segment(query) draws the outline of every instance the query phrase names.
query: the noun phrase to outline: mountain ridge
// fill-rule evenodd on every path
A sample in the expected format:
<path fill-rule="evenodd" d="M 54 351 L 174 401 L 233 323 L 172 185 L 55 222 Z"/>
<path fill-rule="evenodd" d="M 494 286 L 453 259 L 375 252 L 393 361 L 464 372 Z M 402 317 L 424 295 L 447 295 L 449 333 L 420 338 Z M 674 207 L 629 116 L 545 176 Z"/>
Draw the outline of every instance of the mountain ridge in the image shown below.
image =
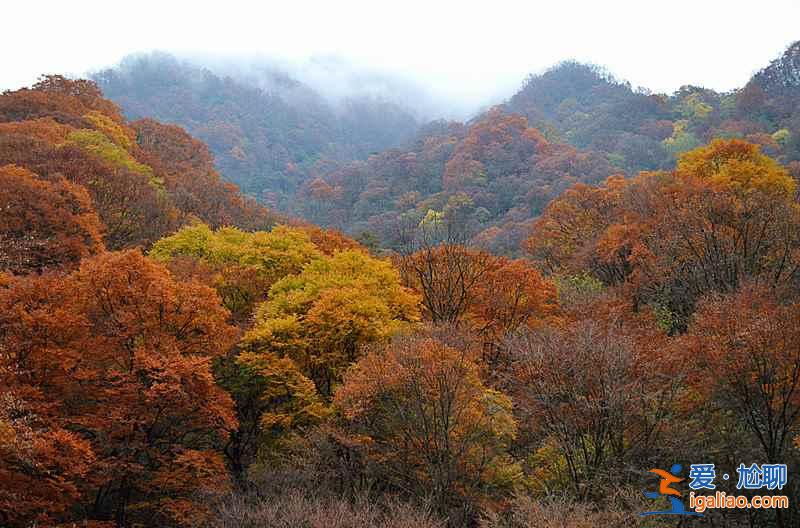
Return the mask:
<path fill-rule="evenodd" d="M 800 68 L 800 41 L 760 71 L 743 88 L 723 93 L 688 84 L 669 96 L 634 87 L 595 65 L 566 60 L 539 74 L 529 76 L 514 95 L 464 122 L 440 120 L 425 124 L 412 118 L 407 110 L 384 101 L 358 99 L 336 110 L 321 95 L 285 73 L 270 71 L 267 77 L 278 87 L 270 91 L 159 54 L 130 60 L 127 80 L 112 68 L 95 76 L 110 98 L 137 116 L 147 108 L 160 119 L 177 123 L 210 144 L 222 173 L 258 199 L 276 209 L 395 248 L 401 241 L 389 232 L 408 222 L 419 223 L 429 211 L 443 213 L 451 199 L 473 208 L 474 218 L 467 223 L 470 237 L 499 252 L 515 253 L 524 233 L 546 202 L 575 182 L 595 183 L 612 173 L 634 175 L 641 171 L 672 169 L 678 156 L 716 138 L 744 138 L 786 165 L 800 160 L 800 110 L 796 110 L 800 95 L 793 87 Z M 530 138 L 537 134 L 547 147 L 533 155 L 519 158 L 518 134 Z M 178 100 L 171 113 L 161 107 Z M 467 183 L 456 189 L 451 183 L 459 179 Z M 159 71 L 160 60 L 170 68 Z"/>

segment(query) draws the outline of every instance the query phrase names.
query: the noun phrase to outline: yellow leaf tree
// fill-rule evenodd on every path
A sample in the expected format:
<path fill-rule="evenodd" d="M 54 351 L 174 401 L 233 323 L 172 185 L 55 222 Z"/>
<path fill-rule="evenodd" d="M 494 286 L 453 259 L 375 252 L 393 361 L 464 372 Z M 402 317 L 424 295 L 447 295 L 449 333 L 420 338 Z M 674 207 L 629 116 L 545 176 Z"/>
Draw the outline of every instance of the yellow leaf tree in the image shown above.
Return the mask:
<path fill-rule="evenodd" d="M 330 398 L 343 373 L 359 356 L 364 345 L 385 341 L 395 333 L 419 320 L 418 297 L 401 285 L 398 272 L 387 262 L 376 259 L 359 250 L 347 250 L 310 261 L 299 274 L 286 276 L 271 287 L 268 299 L 258 307 L 252 329 L 246 333 L 240 345 L 242 352 L 224 375 L 226 387 L 234 394 L 240 409 L 240 421 L 247 429 L 241 431 L 229 453 L 235 469 L 244 470 L 252 461 L 264 459 L 288 444 L 292 434 L 328 415 Z"/>
<path fill-rule="evenodd" d="M 168 264 L 172 272 L 178 275 L 204 278 L 206 282 L 215 288 L 235 320 L 242 321 L 250 316 L 256 303 L 265 299 L 271 285 L 287 275 L 299 273 L 304 265 L 323 256 L 307 233 L 298 228 L 278 226 L 269 231 L 246 232 L 231 226 L 213 230 L 202 222 L 183 228 L 174 235 L 159 240 L 150 251 L 150 257 Z"/>
<path fill-rule="evenodd" d="M 297 275 L 288 276 L 275 283 L 270 290 L 269 299 L 257 309 L 254 326 L 244 337 L 242 347 L 249 351 L 275 354 L 279 357 L 289 357 L 295 362 L 302 373 L 310 378 L 323 396 L 329 397 L 344 371 L 358 357 L 362 345 L 387 339 L 408 324 L 419 320 L 418 297 L 401 285 L 399 274 L 389 263 L 374 258 L 362 252 L 350 250 L 336 253 L 332 256 L 312 261 Z"/>

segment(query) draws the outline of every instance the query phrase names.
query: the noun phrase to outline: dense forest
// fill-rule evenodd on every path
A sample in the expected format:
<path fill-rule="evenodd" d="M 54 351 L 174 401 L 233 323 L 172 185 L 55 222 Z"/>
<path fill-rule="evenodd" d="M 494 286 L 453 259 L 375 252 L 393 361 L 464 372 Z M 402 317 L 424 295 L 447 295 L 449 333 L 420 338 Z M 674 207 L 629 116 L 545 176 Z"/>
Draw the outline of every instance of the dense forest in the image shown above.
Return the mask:
<path fill-rule="evenodd" d="M 727 95 L 689 86 L 668 97 L 636 91 L 595 67 L 568 62 L 527 80 L 519 94 L 465 123 L 437 121 L 421 125 L 407 110 L 372 98 L 338 109 L 299 83 L 278 75 L 273 93 L 160 55 L 141 58 L 87 80 L 44 75 L 36 84 L 0 96 L 0 527 L 115 527 L 552 528 L 681 526 L 790 528 L 800 521 L 800 329 L 800 42 L 741 88 Z M 639 517 L 639 513 L 670 507 L 641 493 L 660 486 L 651 469 L 710 462 L 735 481 L 739 463 L 787 464 L 789 479 L 775 492 L 789 496 L 790 509 L 709 509 L 702 519 Z"/>
<path fill-rule="evenodd" d="M 549 201 L 575 182 L 598 183 L 611 174 L 634 175 L 643 170 L 670 170 L 679 156 L 716 138 L 740 138 L 760 146 L 763 152 L 785 164 L 800 163 L 800 41 L 758 74 L 743 88 L 726 94 L 688 85 L 669 96 L 637 90 L 595 66 L 566 61 L 539 75 L 532 75 L 510 99 L 465 123 L 440 121 L 418 124 L 401 108 L 367 100 L 350 101 L 349 113 L 336 115 L 319 95 L 284 75 L 264 91 L 228 77 L 222 80 L 209 72 L 161 55 L 139 57 L 95 76 L 108 97 L 120 104 L 129 117 L 150 116 L 180 125 L 209 143 L 223 173 L 255 197 L 277 209 L 347 233 L 366 242 L 397 250 L 406 242 L 409 230 L 429 214 L 456 214 L 466 222 L 464 234 L 473 244 L 493 252 L 516 256 L 527 231 Z"/>
<path fill-rule="evenodd" d="M 390 101 L 371 96 L 353 96 L 334 104 L 308 86 L 279 70 L 265 67 L 250 82 L 228 75 L 218 75 L 207 69 L 162 53 L 128 57 L 118 68 L 99 71 L 94 77 L 106 96 L 120 105 L 130 119 L 149 117 L 182 126 L 190 133 L 208 144 L 215 156 L 219 170 L 246 192 L 275 207 L 289 211 L 297 189 L 306 182 L 309 169 L 320 158 L 340 161 L 359 159 L 373 153 L 401 145 L 413 136 L 419 126 L 418 119 L 411 110 Z"/>

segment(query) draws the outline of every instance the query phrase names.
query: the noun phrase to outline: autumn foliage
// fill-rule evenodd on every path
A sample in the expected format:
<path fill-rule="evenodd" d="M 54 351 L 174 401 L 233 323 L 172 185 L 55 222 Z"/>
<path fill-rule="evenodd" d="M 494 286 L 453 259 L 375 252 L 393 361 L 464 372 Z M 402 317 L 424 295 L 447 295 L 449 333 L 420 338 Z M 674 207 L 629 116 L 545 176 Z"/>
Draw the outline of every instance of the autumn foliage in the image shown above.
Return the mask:
<path fill-rule="evenodd" d="M 213 159 L 204 147 L 181 130 L 151 121 L 127 123 L 116 105 L 104 98 L 95 84 L 85 80 L 70 80 L 60 76 L 48 76 L 32 87 L 0 94 L 0 165 L 13 164 L 31 171 L 39 178 L 57 184 L 63 179 L 84 189 L 101 221 L 103 242 L 107 248 L 118 249 L 148 245 L 193 217 L 203 220 L 213 225 L 237 225 L 250 228 L 270 227 L 275 218 L 265 209 L 240 195 L 236 187 L 222 181 L 213 166 Z"/>
<path fill-rule="evenodd" d="M 800 421 L 800 335 L 797 325 L 800 309 L 796 301 L 781 303 L 764 288 L 748 285 L 738 293 L 726 296 L 713 296 L 703 301 L 694 317 L 687 336 L 686 360 L 696 369 L 696 376 L 691 380 L 699 392 L 733 410 L 737 416 L 755 436 L 766 460 L 784 460 Z M 704 383 L 713 370 L 715 383 Z"/>
<path fill-rule="evenodd" d="M 369 458 L 374 460 L 381 477 L 398 488 L 418 495 L 420 499 L 429 498 L 440 513 L 468 519 L 470 506 L 490 506 L 483 501 L 497 500 L 517 486 L 522 474 L 506 451 L 515 437 L 517 425 L 511 410 L 511 400 L 505 395 L 486 386 L 480 379 L 478 364 L 468 351 L 459 350 L 433 338 L 419 337 L 401 337 L 385 350 L 368 353 L 348 371 L 343 386 L 336 394 L 334 402 L 344 415 L 349 430 L 359 435 Z"/>
<path fill-rule="evenodd" d="M 200 278 L 217 290 L 226 308 L 230 310 L 235 319 L 242 320 L 252 315 L 256 303 L 264 300 L 271 285 L 287 275 L 299 273 L 305 265 L 322 255 L 305 231 L 278 226 L 269 232 L 246 232 L 229 226 L 212 231 L 206 224 L 197 224 L 183 228 L 174 234 L 158 241 L 150 251 L 150 256 L 167 264 L 176 275 Z"/>
<path fill-rule="evenodd" d="M 573 65 L 530 81 L 523 95 L 465 125 L 435 123 L 414 145 L 351 163 L 316 163 L 317 175 L 301 190 L 307 211 L 330 224 L 367 229 L 357 239 L 300 220 L 278 218 L 222 180 L 208 147 L 177 127 L 146 119 L 129 123 L 91 82 L 48 76 L 32 88 L 0 94 L 0 525 L 10 527 L 285 526 L 631 526 L 645 506 L 640 494 L 648 470 L 672 462 L 716 462 L 719 475 L 749 461 L 784 463 L 796 474 L 800 441 L 800 219 L 795 166 L 776 161 L 770 141 L 721 138 L 688 148 L 699 121 L 720 112 L 711 93 L 686 87 L 671 102 L 641 93 Z M 640 135 L 674 150 L 676 165 L 627 177 L 615 174 L 615 165 L 637 166 L 653 142 L 621 161 L 604 141 L 638 141 Z M 616 101 L 634 123 L 608 120 L 609 135 L 592 138 L 586 123 L 568 125 L 561 115 L 574 105 L 598 117 L 610 118 L 580 94 L 588 87 Z M 796 511 L 709 512 L 713 526 L 797 526 Z M 542 101 L 541 83 L 559 85 L 563 75 L 574 80 L 574 102 Z M 571 141 L 608 149 L 605 156 L 564 144 L 546 123 L 553 119 L 573 132 Z M 770 93 L 738 93 L 738 106 L 756 107 Z M 783 492 L 796 502 L 800 489 L 792 478 Z M 528 118 L 506 111 L 515 106 L 527 108 Z M 679 124 L 667 120 L 672 110 L 686 117 Z M 750 130 L 745 121 L 719 127 Z M 221 142 L 227 135 L 223 129 L 208 134 Z"/>
<path fill-rule="evenodd" d="M 551 204 L 536 224 L 527 245 L 529 252 L 551 270 L 571 272 L 587 269 L 606 284 L 626 286 L 637 303 L 653 304 L 667 310 L 676 328 L 684 328 L 696 300 L 709 292 L 733 292 L 746 278 L 783 288 L 793 283 L 797 264 L 799 210 L 794 198 L 796 185 L 785 169 L 760 152 L 757 146 L 737 140 L 719 141 L 685 154 L 673 173 L 643 173 L 631 180 L 611 179 L 596 188 L 578 186 Z"/>
<path fill-rule="evenodd" d="M 417 296 L 401 285 L 399 275 L 389 263 L 377 260 L 361 252 L 349 250 L 336 253 L 332 256 L 316 260 L 304 267 L 301 273 L 283 278 L 271 287 L 269 300 L 261 305 L 256 314 L 254 327 L 244 336 L 243 345 L 247 350 L 269 352 L 291 359 L 298 369 L 315 382 L 318 392 L 329 398 L 348 366 L 359 357 L 363 345 L 387 340 L 391 335 L 418 319 Z"/>
<path fill-rule="evenodd" d="M 224 465 L 214 449 L 236 425 L 230 397 L 215 384 L 210 372 L 211 360 L 225 352 L 234 335 L 214 291 L 198 284 L 176 282 L 165 269 L 135 251 L 105 254 L 84 260 L 79 269 L 64 277 L 50 275 L 19 278 L 0 290 L 0 350 L 4 350 L 0 371 L 12 420 L 10 440 L 3 453 L 12 457 L 0 494 L 15 524 L 33 521 L 46 522 L 82 518 L 114 520 L 117 524 L 159 520 L 188 524 L 197 507 L 191 500 L 192 491 L 203 486 L 202 474 L 217 487 L 225 487 Z M 51 467 L 55 472 L 49 486 L 25 486 Z M 25 504 L 30 510 L 7 507 L 15 503 Z M 178 478 L 182 474 L 196 478 Z"/>
<path fill-rule="evenodd" d="M 480 242 L 481 247 L 500 253 L 514 254 L 531 221 L 554 196 L 576 182 L 595 183 L 614 173 L 612 166 L 601 156 L 549 141 L 523 117 L 493 108 L 468 126 L 454 123 L 432 123 L 409 148 L 389 150 L 359 162 L 321 164 L 313 179 L 299 190 L 301 213 L 315 222 L 373 236 L 386 246 L 400 250 L 418 229 L 420 222 L 433 212 L 459 224 L 464 234 L 464 241 Z"/>
<path fill-rule="evenodd" d="M 13 165 L 0 167 L 0 256 L 0 269 L 19 274 L 42 271 L 49 267 L 76 266 L 81 259 L 104 249 L 101 235 L 102 225 L 84 188 L 62 179 L 53 183 L 41 180 L 29 171 Z"/>
<path fill-rule="evenodd" d="M 520 443 L 535 453 L 528 461 L 537 480 L 532 485 L 541 492 L 552 487 L 571 490 L 574 495 L 583 499 L 602 500 L 606 482 L 614 479 L 614 473 L 634 461 L 642 463 L 661 440 L 661 422 L 671 411 L 685 367 L 662 352 L 668 343 L 667 336 L 650 315 L 633 315 L 627 302 L 613 295 L 601 295 L 596 298 L 573 305 L 562 319 L 535 331 L 527 331 L 517 334 L 508 345 L 511 367 L 503 382 L 515 402 L 522 427 Z"/>
<path fill-rule="evenodd" d="M 207 143 L 223 173 L 247 191 L 282 211 L 377 241 L 396 250 L 403 244 L 404 232 L 414 228 L 429 210 L 443 212 L 453 196 L 470 198 L 466 213 L 472 244 L 508 256 L 520 256 L 519 246 L 548 202 L 576 183 L 596 184 L 614 173 L 631 177 L 643 171 L 671 170 L 681 155 L 720 138 L 745 140 L 785 165 L 800 161 L 800 91 L 797 84 L 800 43 L 795 43 L 738 89 L 723 93 L 694 85 L 685 85 L 671 93 L 653 93 L 616 77 L 600 66 L 567 61 L 527 78 L 507 101 L 471 116 L 471 120 L 419 123 L 408 109 L 389 101 L 356 96 L 335 110 L 323 96 L 287 71 L 273 71 L 273 65 L 252 75 L 232 75 L 219 65 L 201 66 L 161 53 L 129 57 L 116 67 L 94 75 L 109 97 L 135 118 L 148 116 L 179 124 Z"/>

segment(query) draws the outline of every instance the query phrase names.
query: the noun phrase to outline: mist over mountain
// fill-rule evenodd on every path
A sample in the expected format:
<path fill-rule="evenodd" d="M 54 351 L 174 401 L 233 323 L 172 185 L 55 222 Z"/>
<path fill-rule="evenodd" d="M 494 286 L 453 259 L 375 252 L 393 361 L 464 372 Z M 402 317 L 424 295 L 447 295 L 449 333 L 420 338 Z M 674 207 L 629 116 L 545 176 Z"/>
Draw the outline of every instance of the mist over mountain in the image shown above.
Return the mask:
<path fill-rule="evenodd" d="M 4 4 L 0 80 L 0 528 L 632 528 L 637 527 L 800 528 L 800 216 L 800 52 L 798 0 L 741 4 L 690 0 L 597 2 L 361 2 L 175 2 L 140 0 L 134 4 L 42 1 Z"/>
<path fill-rule="evenodd" d="M 106 95 L 120 105 L 129 118 L 152 117 L 182 126 L 209 144 L 221 173 L 257 199 L 278 210 L 394 248 L 430 213 L 457 215 L 465 236 L 495 252 L 515 254 L 530 225 L 552 198 L 576 182 L 595 183 L 609 175 L 671 169 L 680 155 L 716 138 L 742 138 L 759 145 L 762 151 L 787 164 L 800 159 L 800 128 L 798 108 L 798 47 L 797 43 L 753 77 L 744 88 L 722 93 L 696 86 L 684 86 L 672 94 L 655 94 L 619 79 L 601 67 L 569 60 L 526 78 L 516 92 L 496 100 L 492 109 L 460 110 L 464 120 L 443 120 L 457 107 L 435 98 L 432 87 L 422 87 L 411 80 L 330 57 L 294 63 L 266 57 L 197 56 L 184 60 L 162 52 L 129 56 L 116 67 L 96 73 L 95 78 Z"/>
<path fill-rule="evenodd" d="M 486 107 L 511 94 L 516 87 L 517 82 L 500 87 L 498 92 L 486 97 L 454 97 L 429 80 L 415 77 L 413 72 L 400 72 L 368 66 L 341 56 L 331 55 L 317 55 L 301 60 L 291 60 L 263 55 L 231 55 L 188 54 L 179 56 L 193 64 L 202 65 L 218 75 L 230 77 L 249 86 L 255 86 L 271 93 L 279 93 L 292 100 L 292 91 L 296 90 L 301 93 L 310 89 L 338 110 L 351 99 L 374 99 L 396 104 L 407 109 L 421 121 L 430 121 L 438 119 L 467 119 L 475 115 L 481 107 Z"/>
<path fill-rule="evenodd" d="M 229 65 L 221 74 L 165 53 L 153 53 L 127 57 L 117 68 L 100 71 L 93 76 L 106 95 L 121 105 L 128 118 L 152 117 L 182 126 L 206 142 L 216 156 L 219 169 L 245 191 L 278 208 L 287 209 L 288 200 L 314 164 L 322 159 L 335 160 L 360 159 L 374 152 L 401 145 L 413 136 L 421 122 L 416 112 L 373 91 L 346 95 L 343 91 L 325 96 L 271 64 L 265 63 L 247 68 Z"/>
<path fill-rule="evenodd" d="M 383 244 L 396 249 L 432 214 L 457 226 L 472 243 L 499 253 L 517 254 L 533 223 L 553 198 L 575 183 L 597 183 L 612 174 L 633 176 L 641 171 L 672 170 L 679 156 L 717 138 L 743 138 L 797 171 L 800 166 L 800 116 L 797 71 L 798 42 L 756 75 L 744 89 L 721 93 L 695 86 L 684 86 L 672 95 L 654 94 L 617 79 L 599 66 L 565 61 L 538 75 L 531 75 L 516 94 L 504 103 L 465 123 L 437 123 L 423 129 L 415 141 L 404 149 L 393 149 L 361 161 L 325 165 L 300 192 L 294 212 L 323 225 L 333 225 L 351 233 L 376 237 Z"/>

